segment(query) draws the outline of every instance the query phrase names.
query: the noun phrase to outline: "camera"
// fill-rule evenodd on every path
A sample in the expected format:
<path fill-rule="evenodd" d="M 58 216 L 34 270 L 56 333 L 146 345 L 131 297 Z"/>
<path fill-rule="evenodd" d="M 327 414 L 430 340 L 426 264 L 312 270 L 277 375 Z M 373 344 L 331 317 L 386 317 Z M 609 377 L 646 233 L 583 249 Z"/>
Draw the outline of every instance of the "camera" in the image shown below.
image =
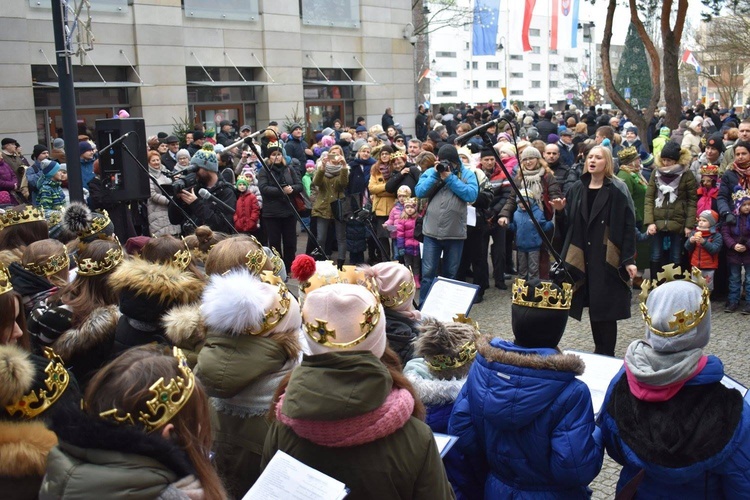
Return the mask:
<path fill-rule="evenodd" d="M 372 212 L 366 208 L 362 208 L 357 210 L 350 216 L 350 220 L 352 220 L 364 223 L 371 220 L 372 216 Z"/>
<path fill-rule="evenodd" d="M 193 188 L 197 183 L 197 172 L 199 167 L 195 166 L 191 166 L 176 173 L 171 173 L 170 177 L 174 179 L 172 187 L 174 193 L 178 193 L 181 191 Z"/>
<path fill-rule="evenodd" d="M 436 172 L 440 173 L 447 172 L 455 170 L 454 169 L 453 165 L 449 162 L 445 160 L 443 160 L 436 164 L 435 167 Z"/>

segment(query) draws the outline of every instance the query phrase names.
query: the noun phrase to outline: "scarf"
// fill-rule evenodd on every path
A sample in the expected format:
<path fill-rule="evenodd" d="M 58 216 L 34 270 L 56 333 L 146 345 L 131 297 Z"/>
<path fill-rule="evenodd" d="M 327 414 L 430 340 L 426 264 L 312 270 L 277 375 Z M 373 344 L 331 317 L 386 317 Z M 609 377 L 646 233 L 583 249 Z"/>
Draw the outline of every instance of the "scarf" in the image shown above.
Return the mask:
<path fill-rule="evenodd" d="M 542 181 L 545 173 L 545 168 L 541 166 L 535 170 L 531 170 L 521 167 L 522 173 L 521 181 L 523 186 L 533 197 L 541 208 L 542 207 L 544 186 Z"/>
<path fill-rule="evenodd" d="M 680 183 L 681 177 L 685 170 L 684 165 L 677 165 L 667 170 L 661 169 L 657 169 L 655 173 L 656 177 L 657 199 L 655 202 L 655 206 L 661 208 L 667 195 L 669 196 L 668 204 L 674 203 L 677 199 L 678 194 L 677 189 Z"/>
<path fill-rule="evenodd" d="M 631 393 L 640 400 L 653 402 L 669 400 L 691 379 L 701 372 L 705 366 L 708 358 L 703 354 L 703 350 L 699 348 L 671 353 L 656 352 L 650 345 L 641 339 L 630 344 L 624 357 L 626 374 Z"/>
<path fill-rule="evenodd" d="M 285 395 L 281 396 L 275 408 L 276 417 L 283 424 L 289 427 L 300 437 L 321 446 L 332 447 L 347 447 L 361 445 L 372 442 L 392 434 L 403 427 L 411 416 L 414 406 L 414 399 L 408 390 L 394 388 L 381 406 L 369 412 L 354 417 L 338 420 L 326 421 L 290 418 L 282 413 L 282 408 Z"/>
<path fill-rule="evenodd" d="M 735 161 L 732 167 L 738 174 L 738 180 L 739 184 L 743 189 L 747 189 L 750 185 L 750 165 L 743 168 L 739 166 Z"/>
<path fill-rule="evenodd" d="M 647 185 L 648 181 L 644 177 L 641 172 L 641 169 L 637 169 L 633 168 L 629 165 L 620 165 L 620 169 L 626 172 L 637 182 L 642 185 Z"/>
<path fill-rule="evenodd" d="M 339 175 L 342 169 L 343 165 L 340 163 L 335 163 L 326 162 L 325 167 L 325 174 L 324 174 L 326 178 L 331 178 Z"/>
<path fill-rule="evenodd" d="M 378 163 L 379 170 L 381 174 L 386 181 L 390 178 L 391 174 L 391 170 L 390 165 L 389 163 L 382 163 Z"/>
<path fill-rule="evenodd" d="M 712 204 L 713 200 L 717 199 L 719 189 L 717 187 L 713 187 L 706 189 L 705 187 L 701 187 L 697 189 L 698 200 L 697 203 L 697 215 L 704 211 L 712 209 Z"/>

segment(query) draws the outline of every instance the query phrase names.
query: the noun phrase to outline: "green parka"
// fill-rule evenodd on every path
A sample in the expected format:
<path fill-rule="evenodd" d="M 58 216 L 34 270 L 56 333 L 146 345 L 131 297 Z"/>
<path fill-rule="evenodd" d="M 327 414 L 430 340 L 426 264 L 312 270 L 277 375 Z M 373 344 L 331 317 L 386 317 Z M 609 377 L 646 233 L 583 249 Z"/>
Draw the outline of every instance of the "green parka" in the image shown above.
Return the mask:
<path fill-rule="evenodd" d="M 313 179 L 312 185 L 317 188 L 317 195 L 313 204 L 312 211 L 312 216 L 327 219 L 333 219 L 333 214 L 331 208 L 331 203 L 340 198 L 344 198 L 344 193 L 348 185 L 349 175 L 349 165 L 344 165 L 339 174 L 332 177 L 326 177 L 324 169 L 316 168 Z"/>
<path fill-rule="evenodd" d="M 669 201 L 670 195 L 666 193 L 661 207 L 656 206 L 658 195 L 656 182 L 657 170 L 652 173 L 646 192 L 644 210 L 644 227 L 655 223 L 658 231 L 666 231 L 674 233 L 684 233 L 684 229 L 692 229 L 696 222 L 697 196 L 697 188 L 695 178 L 689 168 L 691 157 L 690 151 L 682 147 L 679 164 L 684 166 L 684 170 L 681 176 L 677 189 L 677 199 L 673 202 Z"/>
<path fill-rule="evenodd" d="M 431 430 L 425 423 L 411 416 L 402 427 L 391 434 L 364 444 L 345 447 L 330 447 L 319 445 L 298 436 L 293 429 L 276 420 L 272 424 L 267 437 L 263 453 L 262 468 L 266 466 L 277 450 L 281 450 L 298 460 L 344 483 L 352 491 L 347 499 L 390 499 L 423 499 L 438 500 L 455 498 L 449 483 Z M 282 412 L 293 419 L 333 422 L 360 416 L 381 406 L 394 386 L 386 366 L 368 351 L 353 351 L 330 353 L 304 357 L 301 365 L 294 369 L 285 393 Z"/>

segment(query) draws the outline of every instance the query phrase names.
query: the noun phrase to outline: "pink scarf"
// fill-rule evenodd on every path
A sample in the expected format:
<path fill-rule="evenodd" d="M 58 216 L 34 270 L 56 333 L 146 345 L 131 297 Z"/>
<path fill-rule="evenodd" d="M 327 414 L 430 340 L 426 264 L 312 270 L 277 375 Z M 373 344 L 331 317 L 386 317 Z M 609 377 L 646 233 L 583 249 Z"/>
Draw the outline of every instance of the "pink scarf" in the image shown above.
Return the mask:
<path fill-rule="evenodd" d="M 275 409 L 277 419 L 283 424 L 288 426 L 299 436 L 321 446 L 332 447 L 347 447 L 360 445 L 375 441 L 392 434 L 404 426 L 411 416 L 414 406 L 414 399 L 408 390 L 394 388 L 381 406 L 371 411 L 358 416 L 340 420 L 327 421 L 288 418 L 282 411 L 285 394 L 280 397 Z"/>
<path fill-rule="evenodd" d="M 717 199 L 719 189 L 718 187 L 714 187 L 707 189 L 705 187 L 701 187 L 697 189 L 698 198 L 697 205 L 697 215 L 706 210 L 712 210 L 712 201 Z"/>

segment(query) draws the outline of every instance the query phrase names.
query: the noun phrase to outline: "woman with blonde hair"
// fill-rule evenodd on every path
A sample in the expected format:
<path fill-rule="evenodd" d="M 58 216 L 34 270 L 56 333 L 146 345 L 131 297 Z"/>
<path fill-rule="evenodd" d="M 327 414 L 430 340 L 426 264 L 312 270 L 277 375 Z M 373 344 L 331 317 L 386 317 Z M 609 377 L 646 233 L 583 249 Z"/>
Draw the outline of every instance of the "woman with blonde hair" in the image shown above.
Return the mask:
<path fill-rule="evenodd" d="M 396 201 L 396 197 L 395 193 L 390 193 L 386 191 L 386 185 L 392 174 L 391 163 L 391 156 L 393 152 L 390 146 L 384 145 L 380 150 L 377 156 L 377 162 L 371 167 L 370 178 L 368 188 L 372 203 L 372 212 L 375 217 L 374 225 L 377 231 L 377 236 L 385 252 L 385 255 L 379 255 L 378 261 L 383 262 L 390 260 L 390 243 L 389 241 L 390 233 L 382 226 L 387 220 Z"/>
<path fill-rule="evenodd" d="M 565 211 L 557 220 L 565 237 L 562 255 L 567 270 L 575 281 L 570 316 L 580 321 L 584 307 L 588 307 L 596 354 L 614 355 L 617 333 L 617 320 L 630 318 L 631 280 L 636 276 L 635 253 L 635 211 L 632 199 L 626 185 L 614 176 L 614 164 L 610 150 L 601 146 L 595 146 L 590 150 L 585 162 L 583 175 L 570 189 L 565 205 Z"/>
<path fill-rule="evenodd" d="M 101 369 L 91 381 L 85 393 L 83 403 L 87 416 L 58 432 L 59 446 L 53 449 L 48 457 L 47 470 L 40 493 L 41 499 L 64 498 L 93 498 L 103 496 L 110 499 L 195 498 L 214 500 L 226 499 L 226 493 L 209 457 L 212 441 L 208 402 L 203 387 L 187 365 L 184 356 L 177 348 L 173 354 L 164 346 L 148 345 L 131 349 Z"/>

